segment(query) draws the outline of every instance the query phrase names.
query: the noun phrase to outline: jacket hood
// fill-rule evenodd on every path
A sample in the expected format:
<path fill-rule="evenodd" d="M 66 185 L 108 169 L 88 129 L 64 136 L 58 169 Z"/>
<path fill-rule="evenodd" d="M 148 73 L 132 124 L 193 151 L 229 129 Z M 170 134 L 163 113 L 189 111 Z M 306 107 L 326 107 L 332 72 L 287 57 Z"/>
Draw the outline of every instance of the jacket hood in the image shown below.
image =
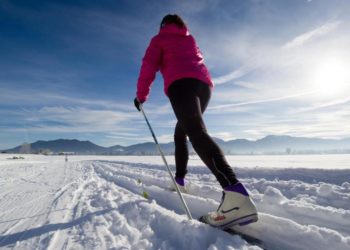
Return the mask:
<path fill-rule="evenodd" d="M 175 24 L 166 24 L 165 26 L 161 28 L 159 32 L 160 34 L 165 33 L 169 33 L 174 34 L 183 35 L 187 36 L 190 35 L 189 31 L 186 27 L 182 28 Z"/>

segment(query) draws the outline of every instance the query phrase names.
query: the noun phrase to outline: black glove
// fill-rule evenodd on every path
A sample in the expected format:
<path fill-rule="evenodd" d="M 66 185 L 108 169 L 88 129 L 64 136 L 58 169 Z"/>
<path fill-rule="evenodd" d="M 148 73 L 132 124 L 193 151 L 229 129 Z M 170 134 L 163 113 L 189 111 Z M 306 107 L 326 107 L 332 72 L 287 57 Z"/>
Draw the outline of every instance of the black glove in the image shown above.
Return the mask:
<path fill-rule="evenodd" d="M 141 108 L 139 107 L 141 107 L 143 102 L 139 101 L 137 97 L 134 99 L 134 104 L 138 111 L 141 111 Z"/>

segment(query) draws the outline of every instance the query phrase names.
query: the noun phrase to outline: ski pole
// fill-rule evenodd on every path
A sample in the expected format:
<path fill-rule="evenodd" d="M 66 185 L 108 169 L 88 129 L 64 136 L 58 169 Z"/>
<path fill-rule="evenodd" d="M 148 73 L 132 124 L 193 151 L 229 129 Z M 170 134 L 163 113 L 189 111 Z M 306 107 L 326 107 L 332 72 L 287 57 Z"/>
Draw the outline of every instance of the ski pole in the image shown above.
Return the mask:
<path fill-rule="evenodd" d="M 191 214 L 185 201 L 177 185 L 174 177 L 171 171 L 164 155 L 158 142 L 154 132 L 151 126 L 143 109 L 142 103 L 140 106 L 140 109 L 144 117 L 150 131 L 157 147 L 160 154 L 171 178 L 177 192 L 179 196 L 182 203 L 184 209 L 187 215 L 189 220 L 193 219 L 192 218 Z"/>

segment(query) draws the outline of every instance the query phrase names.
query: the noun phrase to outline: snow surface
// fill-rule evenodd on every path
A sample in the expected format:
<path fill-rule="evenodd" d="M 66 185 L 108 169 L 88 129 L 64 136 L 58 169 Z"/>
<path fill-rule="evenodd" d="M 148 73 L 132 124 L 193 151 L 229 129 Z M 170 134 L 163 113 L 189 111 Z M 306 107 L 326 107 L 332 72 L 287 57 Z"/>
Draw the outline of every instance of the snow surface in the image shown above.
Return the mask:
<path fill-rule="evenodd" d="M 66 163 L 63 156 L 22 155 L 25 159 L 11 159 L 12 155 L 1 154 L 0 162 L 0 249 L 7 249 L 211 249 L 262 249 L 258 246 L 250 245 L 239 236 L 234 236 L 201 223 L 195 220 L 189 221 L 183 210 L 177 194 L 170 191 L 171 183 L 167 172 L 159 156 L 145 157 L 69 156 Z M 350 165 L 350 155 L 333 155 L 328 158 L 324 156 L 260 156 L 228 157 L 241 181 L 246 185 L 257 205 L 260 215 L 258 222 L 244 227 L 236 227 L 237 230 L 263 240 L 265 249 L 338 249 L 350 249 Z M 221 190 L 214 177 L 197 158 L 191 158 L 188 176 L 186 180 L 190 194 L 183 195 L 194 218 L 216 209 L 221 199 Z M 168 160 L 174 170 L 174 162 L 171 156 L 167 156 Z M 148 193 L 149 199 L 143 197 L 144 192 Z M 333 169 L 332 162 L 336 163 Z"/>

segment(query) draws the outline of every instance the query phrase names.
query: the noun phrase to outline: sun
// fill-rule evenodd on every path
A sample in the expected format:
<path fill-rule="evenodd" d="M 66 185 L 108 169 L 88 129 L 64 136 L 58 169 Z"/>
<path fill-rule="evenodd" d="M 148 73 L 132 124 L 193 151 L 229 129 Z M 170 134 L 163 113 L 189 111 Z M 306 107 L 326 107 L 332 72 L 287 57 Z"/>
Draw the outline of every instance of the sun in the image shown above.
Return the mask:
<path fill-rule="evenodd" d="M 350 84 L 350 66 L 344 60 L 333 58 L 329 58 L 323 61 L 316 64 L 314 69 L 312 83 L 315 91 L 319 97 L 336 97 L 343 93 L 344 91 L 349 90 Z"/>

